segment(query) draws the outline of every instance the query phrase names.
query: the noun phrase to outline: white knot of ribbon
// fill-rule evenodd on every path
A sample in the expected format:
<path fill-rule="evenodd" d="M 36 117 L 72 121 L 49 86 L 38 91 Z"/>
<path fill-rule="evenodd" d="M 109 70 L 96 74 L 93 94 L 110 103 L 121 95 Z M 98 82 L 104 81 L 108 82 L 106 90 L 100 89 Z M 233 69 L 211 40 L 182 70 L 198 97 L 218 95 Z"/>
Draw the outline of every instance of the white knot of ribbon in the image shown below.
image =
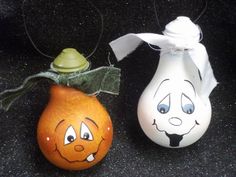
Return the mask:
<path fill-rule="evenodd" d="M 129 54 L 133 52 L 143 41 L 154 46 L 157 46 L 161 48 L 161 55 L 166 52 L 169 52 L 177 50 L 183 51 L 185 50 L 196 66 L 198 68 L 202 78 L 201 93 L 198 93 L 203 97 L 208 98 L 210 94 L 217 84 L 217 82 L 214 76 L 212 68 L 209 61 L 208 56 L 206 49 L 204 45 L 200 43 L 201 37 L 201 31 L 199 27 L 195 24 L 187 17 L 177 17 L 177 19 L 173 21 L 166 25 L 164 32 L 163 30 L 163 35 L 159 34 L 149 33 L 140 33 L 136 34 L 132 33 L 127 34 L 109 43 L 118 61 L 122 60 L 124 58 Z"/>

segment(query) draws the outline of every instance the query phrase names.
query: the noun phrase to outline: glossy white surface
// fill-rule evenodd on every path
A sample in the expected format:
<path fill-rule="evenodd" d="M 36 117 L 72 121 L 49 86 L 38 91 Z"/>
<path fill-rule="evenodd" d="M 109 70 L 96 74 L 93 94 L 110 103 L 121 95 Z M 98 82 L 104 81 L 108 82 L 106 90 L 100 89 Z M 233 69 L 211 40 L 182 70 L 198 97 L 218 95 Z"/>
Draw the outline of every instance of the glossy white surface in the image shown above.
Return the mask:
<path fill-rule="evenodd" d="M 156 143 L 163 146 L 173 148 L 184 147 L 190 145 L 200 139 L 207 129 L 211 119 L 211 105 L 209 99 L 210 94 L 217 84 L 209 61 L 207 52 L 204 46 L 200 43 L 201 37 L 201 31 L 198 25 L 194 24 L 188 17 L 180 16 L 166 25 L 163 35 L 150 33 L 140 33 L 138 34 L 130 33 L 119 38 L 111 42 L 110 45 L 119 61 L 136 49 L 141 42 L 145 42 L 152 45 L 160 47 L 160 58 L 157 70 L 153 78 L 141 95 L 138 106 L 138 118 L 142 129 L 149 138 Z"/>
<path fill-rule="evenodd" d="M 198 94 L 201 82 L 198 72 L 198 70 L 192 61 L 187 56 L 184 51 L 179 51 L 179 52 L 163 54 L 160 58 L 159 66 L 152 80 L 141 95 L 138 106 L 138 116 L 139 122 L 144 132 L 151 140 L 160 145 L 173 148 L 187 146 L 197 141 L 204 134 L 207 129 L 211 119 L 211 107 L 209 99 L 202 101 Z"/>

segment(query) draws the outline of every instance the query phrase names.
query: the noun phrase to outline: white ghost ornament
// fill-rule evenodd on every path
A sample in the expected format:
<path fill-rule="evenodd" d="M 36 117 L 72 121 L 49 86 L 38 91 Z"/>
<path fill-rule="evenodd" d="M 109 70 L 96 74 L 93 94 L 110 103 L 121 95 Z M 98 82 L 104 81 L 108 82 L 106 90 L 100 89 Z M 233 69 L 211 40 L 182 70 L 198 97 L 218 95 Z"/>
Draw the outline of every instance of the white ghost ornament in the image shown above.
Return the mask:
<path fill-rule="evenodd" d="M 209 100 L 209 96 L 211 92 L 217 84 L 211 67 L 205 47 L 200 43 L 201 31 L 199 27 L 191 21 L 188 17 L 180 16 L 173 21 L 166 25 L 163 35 L 148 33 L 133 34 L 131 33 L 121 37 L 111 42 L 110 45 L 119 61 L 136 49 L 141 42 L 146 42 L 149 44 L 160 47 L 160 58 L 157 70 L 153 78 L 140 97 L 138 105 L 138 117 L 141 127 L 145 133 L 151 140 L 160 145 L 165 147 L 176 148 L 184 147 L 190 145 L 200 139 L 207 129 L 211 119 L 211 105 Z"/>

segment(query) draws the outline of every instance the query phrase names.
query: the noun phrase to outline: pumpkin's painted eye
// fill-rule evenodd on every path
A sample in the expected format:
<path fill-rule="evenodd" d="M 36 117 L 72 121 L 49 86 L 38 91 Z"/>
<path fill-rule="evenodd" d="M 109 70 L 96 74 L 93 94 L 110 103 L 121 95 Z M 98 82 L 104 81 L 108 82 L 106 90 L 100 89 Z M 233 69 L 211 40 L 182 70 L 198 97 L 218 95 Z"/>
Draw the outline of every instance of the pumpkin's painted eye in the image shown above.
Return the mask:
<path fill-rule="evenodd" d="M 84 125 L 86 124 L 82 122 L 81 124 L 81 128 L 80 135 L 81 139 L 88 140 L 88 141 L 92 141 L 93 140 L 93 136 L 91 132 L 87 126 L 88 125 Z"/>
<path fill-rule="evenodd" d="M 64 145 L 70 144 L 71 143 L 75 141 L 76 139 L 76 135 L 75 131 L 71 125 L 69 128 L 68 126 L 68 128 L 65 135 L 64 140 Z"/>
<path fill-rule="evenodd" d="M 169 94 L 163 98 L 160 102 L 157 107 L 157 109 L 161 114 L 165 114 L 169 111 L 170 107 L 170 94 Z"/>
<path fill-rule="evenodd" d="M 191 99 L 187 96 L 184 94 L 182 94 L 181 97 L 181 105 L 183 112 L 185 112 L 187 114 L 192 114 L 193 113 L 195 108 L 193 103 Z"/>

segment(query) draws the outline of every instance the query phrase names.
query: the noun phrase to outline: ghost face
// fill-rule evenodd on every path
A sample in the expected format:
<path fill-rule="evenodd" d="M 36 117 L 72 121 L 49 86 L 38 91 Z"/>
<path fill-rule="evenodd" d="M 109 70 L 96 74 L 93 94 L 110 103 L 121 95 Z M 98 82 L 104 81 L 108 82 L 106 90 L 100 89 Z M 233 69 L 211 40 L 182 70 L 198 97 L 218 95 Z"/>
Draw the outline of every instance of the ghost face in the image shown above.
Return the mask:
<path fill-rule="evenodd" d="M 39 121 L 37 133 L 38 142 L 41 150 L 48 160 L 60 168 L 71 170 L 80 170 L 89 168 L 101 161 L 108 151 L 112 142 L 113 130 L 110 118 L 107 112 L 95 97 L 88 96 L 77 90 L 70 88 L 58 86 L 54 86 L 51 90 L 51 98 Z"/>
<path fill-rule="evenodd" d="M 138 109 L 138 115 L 140 124 L 146 135 L 152 140 L 158 144 L 163 146 L 172 148 L 188 146 L 196 141 L 203 135 L 207 128 L 210 122 L 211 114 L 211 108 L 209 100 L 205 103 L 203 102 L 197 94 L 194 85 L 188 80 L 173 80 L 168 78 L 164 79 L 152 90 L 147 87 L 140 99 Z"/>

